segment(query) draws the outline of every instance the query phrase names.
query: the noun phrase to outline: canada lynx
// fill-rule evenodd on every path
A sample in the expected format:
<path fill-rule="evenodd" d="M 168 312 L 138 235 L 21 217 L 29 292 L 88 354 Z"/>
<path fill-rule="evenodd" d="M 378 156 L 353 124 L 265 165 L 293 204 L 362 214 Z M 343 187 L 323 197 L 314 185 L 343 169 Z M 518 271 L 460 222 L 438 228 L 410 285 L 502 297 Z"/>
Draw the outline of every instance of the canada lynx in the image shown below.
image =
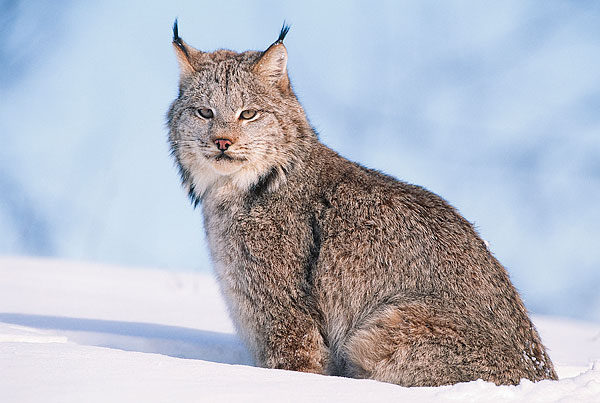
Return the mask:
<path fill-rule="evenodd" d="M 265 52 L 218 50 L 212 53 L 195 50 L 179 37 L 176 21 L 173 42 L 180 68 L 179 94 L 168 112 L 171 150 L 193 205 L 202 205 L 206 233 L 218 280 L 234 323 L 260 366 L 377 380 L 408 386 L 432 386 L 482 379 L 500 384 L 518 384 L 523 377 L 532 380 L 557 379 L 554 368 L 517 292 L 502 265 L 491 254 L 470 223 L 440 197 L 420 187 L 405 183 L 347 160 L 320 143 L 292 89 L 286 69 L 287 53 L 283 40 L 289 28 L 284 26 L 278 39 Z"/>

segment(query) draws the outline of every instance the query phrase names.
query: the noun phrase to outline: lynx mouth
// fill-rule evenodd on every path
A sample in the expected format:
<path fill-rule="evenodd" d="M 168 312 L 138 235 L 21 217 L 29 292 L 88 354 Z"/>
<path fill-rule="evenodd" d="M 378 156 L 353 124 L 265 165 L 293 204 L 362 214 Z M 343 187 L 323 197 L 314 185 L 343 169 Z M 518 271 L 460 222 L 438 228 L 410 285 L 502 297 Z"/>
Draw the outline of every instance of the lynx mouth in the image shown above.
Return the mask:
<path fill-rule="evenodd" d="M 225 153 L 221 153 L 211 157 L 213 159 L 216 161 L 221 162 L 241 162 L 246 161 L 246 158 L 233 156 L 229 154 Z"/>

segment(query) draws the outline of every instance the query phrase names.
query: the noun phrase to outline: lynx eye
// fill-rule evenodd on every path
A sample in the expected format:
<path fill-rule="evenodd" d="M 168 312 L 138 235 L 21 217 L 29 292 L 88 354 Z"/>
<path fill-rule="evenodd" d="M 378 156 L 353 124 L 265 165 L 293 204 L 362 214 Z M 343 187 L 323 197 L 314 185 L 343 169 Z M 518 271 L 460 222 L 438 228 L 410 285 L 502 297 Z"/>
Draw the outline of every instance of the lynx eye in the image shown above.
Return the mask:
<path fill-rule="evenodd" d="M 214 115 L 212 110 L 207 108 L 200 108 L 196 110 L 197 115 L 198 115 L 203 118 L 208 119 L 212 118 Z"/>
<path fill-rule="evenodd" d="M 241 112 L 240 117 L 241 119 L 248 120 L 252 119 L 257 115 L 257 111 L 255 110 L 245 110 Z"/>

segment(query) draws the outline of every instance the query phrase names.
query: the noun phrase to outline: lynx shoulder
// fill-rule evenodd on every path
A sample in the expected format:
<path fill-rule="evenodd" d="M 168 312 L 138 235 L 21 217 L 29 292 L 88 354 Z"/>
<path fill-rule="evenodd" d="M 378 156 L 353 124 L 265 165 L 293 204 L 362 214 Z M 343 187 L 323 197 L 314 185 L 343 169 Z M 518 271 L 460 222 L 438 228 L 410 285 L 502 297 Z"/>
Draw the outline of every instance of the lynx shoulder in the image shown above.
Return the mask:
<path fill-rule="evenodd" d="M 205 52 L 192 48 L 180 38 L 175 23 L 173 43 L 180 69 L 179 94 L 168 111 L 169 141 L 184 186 L 195 206 L 201 204 L 208 243 L 217 277 L 233 321 L 260 366 L 378 380 L 408 386 L 433 386 L 482 379 L 500 384 L 518 384 L 523 377 L 534 381 L 557 378 L 553 366 L 520 298 L 502 265 L 493 257 L 470 223 L 442 198 L 418 186 L 410 185 L 345 159 L 319 141 L 291 87 L 287 72 L 287 51 L 283 43 L 288 28 L 284 26 L 278 39 L 264 51 L 233 52 L 228 50 Z"/>

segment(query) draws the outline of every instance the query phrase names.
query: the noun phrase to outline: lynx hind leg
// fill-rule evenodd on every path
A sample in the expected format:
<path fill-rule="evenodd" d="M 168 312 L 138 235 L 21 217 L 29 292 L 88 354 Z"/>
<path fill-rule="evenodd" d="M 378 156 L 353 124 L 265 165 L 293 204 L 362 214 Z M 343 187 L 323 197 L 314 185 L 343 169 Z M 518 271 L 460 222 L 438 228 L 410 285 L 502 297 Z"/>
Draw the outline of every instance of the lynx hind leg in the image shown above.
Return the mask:
<path fill-rule="evenodd" d="M 347 376 L 372 379 L 407 386 L 437 386 L 475 380 L 480 378 L 500 384 L 517 384 L 521 377 L 518 373 L 511 373 L 511 360 L 504 364 L 507 371 L 502 373 L 501 363 L 490 361 L 490 350 L 478 345 L 477 339 L 481 340 L 490 338 L 474 329 L 467 330 L 461 324 L 461 317 L 442 310 L 433 308 L 424 303 L 412 303 L 403 305 L 389 305 L 370 315 L 349 337 L 344 345 L 344 351 Z M 504 359 L 508 356 L 500 349 L 495 361 Z"/>

